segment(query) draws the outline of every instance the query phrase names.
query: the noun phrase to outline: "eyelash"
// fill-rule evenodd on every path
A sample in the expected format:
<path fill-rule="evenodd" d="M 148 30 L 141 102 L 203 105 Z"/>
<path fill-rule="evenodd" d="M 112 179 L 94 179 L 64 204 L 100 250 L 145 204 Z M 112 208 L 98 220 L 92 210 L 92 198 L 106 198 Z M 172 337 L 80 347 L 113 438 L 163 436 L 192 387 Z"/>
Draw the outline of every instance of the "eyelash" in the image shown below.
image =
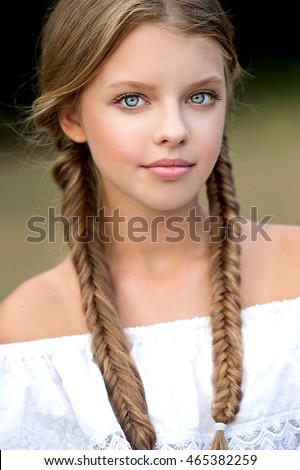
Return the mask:
<path fill-rule="evenodd" d="M 186 99 L 189 99 L 196 95 L 205 94 L 210 96 L 215 101 L 221 101 L 222 97 L 220 93 L 215 90 L 209 90 L 203 90 L 192 94 Z M 147 101 L 146 97 L 139 93 L 132 92 L 128 92 L 120 95 L 113 100 L 113 104 L 117 104 L 116 105 L 120 104 L 122 100 L 128 97 L 137 97 L 141 98 L 146 101 Z M 131 110 L 140 108 L 138 107 L 140 106 L 135 106 L 131 107 L 127 106 L 123 106 L 123 109 L 131 111 Z M 203 104 L 201 103 L 198 104 L 200 106 Z M 191 103 L 194 104 L 197 106 L 196 102 L 195 103 Z M 203 105 L 206 106 L 208 105 Z"/>
<path fill-rule="evenodd" d="M 127 93 L 125 93 L 121 95 L 120 95 L 116 98 L 113 101 L 114 104 L 118 104 L 124 99 L 128 97 L 138 97 L 143 99 L 146 101 L 147 101 L 145 97 L 142 94 L 131 92 Z M 138 107 L 134 107 L 124 106 L 124 109 L 133 109 Z"/>
<path fill-rule="evenodd" d="M 221 101 L 222 99 L 221 93 L 215 90 L 207 89 L 209 90 L 204 90 L 194 93 L 191 95 L 190 95 L 188 99 L 189 99 L 193 96 L 197 95 L 198 94 L 206 94 L 208 95 L 216 101 Z"/>

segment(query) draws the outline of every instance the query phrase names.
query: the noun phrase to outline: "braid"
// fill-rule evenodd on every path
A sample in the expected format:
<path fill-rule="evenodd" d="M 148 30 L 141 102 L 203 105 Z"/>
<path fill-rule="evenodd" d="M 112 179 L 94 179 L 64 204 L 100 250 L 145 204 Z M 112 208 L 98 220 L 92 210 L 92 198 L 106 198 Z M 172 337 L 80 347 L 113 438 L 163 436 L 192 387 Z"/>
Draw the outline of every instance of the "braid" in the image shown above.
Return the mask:
<path fill-rule="evenodd" d="M 130 349 L 120 323 L 114 303 L 113 287 L 108 265 L 105 258 L 103 242 L 94 238 L 99 221 L 95 221 L 99 191 L 99 184 L 97 180 L 97 171 L 87 151 L 85 144 L 79 145 L 69 141 L 65 146 L 53 168 L 53 176 L 63 191 L 62 213 L 69 221 L 70 226 L 69 239 L 70 251 L 78 277 L 81 291 L 83 310 L 88 328 L 92 336 L 92 348 L 95 359 L 102 373 L 112 407 L 117 418 L 132 448 L 140 450 L 151 450 L 155 443 L 155 432 L 148 415 L 145 393 L 141 379 L 133 360 L 130 356 Z"/>
<path fill-rule="evenodd" d="M 227 138 L 224 134 L 220 155 L 214 169 L 207 182 L 207 192 L 211 216 L 217 216 L 218 223 L 211 224 L 211 278 L 213 302 L 211 317 L 213 356 L 214 369 L 213 378 L 214 395 L 211 412 L 215 422 L 227 424 L 233 421 L 239 410 L 239 406 L 242 396 L 241 388 L 242 378 L 242 366 L 243 354 L 242 349 L 240 303 L 239 293 L 240 279 L 239 262 L 240 254 L 240 246 L 237 241 L 241 233 L 241 226 L 236 219 L 239 215 L 239 206 L 236 200 L 231 166 L 228 156 Z M 228 449 L 223 430 L 217 430 L 211 446 L 213 450 Z"/>

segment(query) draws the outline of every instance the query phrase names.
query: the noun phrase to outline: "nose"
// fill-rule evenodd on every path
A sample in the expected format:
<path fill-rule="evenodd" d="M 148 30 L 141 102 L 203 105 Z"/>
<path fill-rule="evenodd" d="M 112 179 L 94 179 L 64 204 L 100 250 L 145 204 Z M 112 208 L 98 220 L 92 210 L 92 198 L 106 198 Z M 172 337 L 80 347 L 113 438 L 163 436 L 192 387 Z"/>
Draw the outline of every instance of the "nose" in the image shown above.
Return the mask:
<path fill-rule="evenodd" d="M 184 119 L 183 113 L 178 104 L 169 104 L 164 106 L 164 108 L 159 110 L 156 119 L 156 125 L 154 135 L 154 141 L 156 145 L 164 145 L 175 146 L 186 143 L 189 137 L 189 133 L 187 125 Z"/>

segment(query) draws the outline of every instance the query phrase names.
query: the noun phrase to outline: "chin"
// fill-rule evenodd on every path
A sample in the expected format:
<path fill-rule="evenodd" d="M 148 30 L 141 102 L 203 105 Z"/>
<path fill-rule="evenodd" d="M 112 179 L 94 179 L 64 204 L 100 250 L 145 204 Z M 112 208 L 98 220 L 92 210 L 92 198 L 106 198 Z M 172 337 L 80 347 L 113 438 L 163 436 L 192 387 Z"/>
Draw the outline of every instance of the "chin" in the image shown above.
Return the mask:
<path fill-rule="evenodd" d="M 199 199 L 198 195 L 196 195 L 192 198 L 186 199 L 182 199 L 174 200 L 174 198 L 170 200 L 167 200 L 162 198 L 156 203 L 152 203 L 151 205 L 147 206 L 154 211 L 156 211 L 162 213 L 167 213 L 171 212 L 175 213 L 179 213 L 193 207 L 195 207 L 196 206 Z"/>

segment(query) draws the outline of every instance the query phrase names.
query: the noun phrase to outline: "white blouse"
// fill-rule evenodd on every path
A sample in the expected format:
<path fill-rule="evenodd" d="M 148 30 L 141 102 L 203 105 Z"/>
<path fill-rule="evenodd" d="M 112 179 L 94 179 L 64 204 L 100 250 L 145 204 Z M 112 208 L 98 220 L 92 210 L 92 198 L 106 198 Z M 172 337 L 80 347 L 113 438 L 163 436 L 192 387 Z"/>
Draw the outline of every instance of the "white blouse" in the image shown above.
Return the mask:
<path fill-rule="evenodd" d="M 0 448 L 14 450 L 22 449 L 89 450 L 124 450 L 130 447 L 111 408 L 102 376 L 93 359 L 90 347 L 90 334 L 38 340 L 0 346 L 0 372 L 1 376 L 0 403 Z M 242 311 L 243 324 L 244 364 L 243 397 L 240 410 L 235 421 L 227 426 L 226 434 L 230 449 L 300 449 L 300 298 L 290 300 L 277 301 L 247 308 Z M 125 329 L 136 362 L 144 384 L 150 415 L 157 432 L 156 449 L 209 449 L 214 432 L 214 423 L 210 415 L 212 389 L 211 330 L 208 316 L 192 319 Z"/>

